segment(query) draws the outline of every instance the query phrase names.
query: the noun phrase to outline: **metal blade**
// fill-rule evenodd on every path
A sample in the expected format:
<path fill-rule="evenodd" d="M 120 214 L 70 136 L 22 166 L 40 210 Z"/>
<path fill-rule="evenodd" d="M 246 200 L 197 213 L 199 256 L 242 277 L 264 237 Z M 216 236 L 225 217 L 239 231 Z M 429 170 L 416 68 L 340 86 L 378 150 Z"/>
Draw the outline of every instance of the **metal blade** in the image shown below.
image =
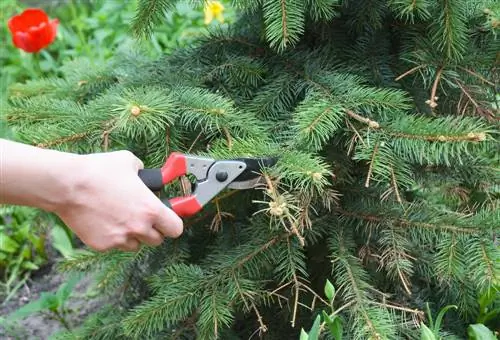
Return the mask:
<path fill-rule="evenodd" d="M 226 187 L 233 189 L 240 190 L 251 189 L 265 183 L 265 179 L 261 176 L 258 176 L 258 177 L 244 181 L 234 181 Z"/>
<path fill-rule="evenodd" d="M 241 158 L 236 160 L 245 162 L 247 167 L 244 172 L 239 175 L 233 182 L 234 183 L 239 182 L 246 183 L 246 181 L 255 179 L 261 177 L 261 172 L 262 168 L 271 167 L 277 163 L 277 157 L 270 157 L 268 158 Z M 244 186 L 248 184 L 242 184 Z"/>

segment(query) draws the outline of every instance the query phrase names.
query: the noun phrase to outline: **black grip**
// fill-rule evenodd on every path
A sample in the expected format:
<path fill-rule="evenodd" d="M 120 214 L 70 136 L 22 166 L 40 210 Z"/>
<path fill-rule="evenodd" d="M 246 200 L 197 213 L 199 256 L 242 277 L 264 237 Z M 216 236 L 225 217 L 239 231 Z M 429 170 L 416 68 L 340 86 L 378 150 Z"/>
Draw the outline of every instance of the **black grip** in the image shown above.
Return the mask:
<path fill-rule="evenodd" d="M 153 191 L 160 191 L 163 187 L 164 186 L 162 176 L 161 169 L 140 169 L 138 173 L 139 176 L 141 180 L 145 183 L 147 187 Z"/>
<path fill-rule="evenodd" d="M 165 204 L 167 208 L 172 209 L 172 206 L 169 200 L 169 198 L 165 198 L 161 199 L 162 203 L 164 203 Z"/>

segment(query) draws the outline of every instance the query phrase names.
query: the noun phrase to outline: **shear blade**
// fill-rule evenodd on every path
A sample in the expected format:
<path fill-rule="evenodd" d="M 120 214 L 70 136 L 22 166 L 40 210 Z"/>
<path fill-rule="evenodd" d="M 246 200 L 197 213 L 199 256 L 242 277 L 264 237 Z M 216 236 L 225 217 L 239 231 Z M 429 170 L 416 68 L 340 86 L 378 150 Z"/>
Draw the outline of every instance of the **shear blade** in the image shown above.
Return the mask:
<path fill-rule="evenodd" d="M 262 176 L 261 171 L 263 168 L 270 167 L 276 164 L 278 158 L 243 158 L 237 160 L 245 162 L 247 166 L 244 172 L 239 175 L 228 187 L 234 189 L 246 189 L 253 188 L 263 183 L 264 180 Z"/>
<path fill-rule="evenodd" d="M 262 176 L 260 176 L 253 179 L 251 179 L 244 181 L 233 181 L 230 185 L 229 183 L 228 188 L 240 190 L 256 188 L 257 186 L 264 183 L 264 180 Z"/>

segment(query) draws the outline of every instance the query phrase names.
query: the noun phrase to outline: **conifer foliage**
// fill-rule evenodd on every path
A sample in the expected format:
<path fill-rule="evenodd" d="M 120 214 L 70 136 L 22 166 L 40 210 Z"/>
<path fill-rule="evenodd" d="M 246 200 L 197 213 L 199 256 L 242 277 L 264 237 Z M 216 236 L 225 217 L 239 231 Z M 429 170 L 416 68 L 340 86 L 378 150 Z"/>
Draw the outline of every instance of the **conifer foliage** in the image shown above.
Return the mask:
<path fill-rule="evenodd" d="M 475 321 L 479 312 L 478 298 L 487 290 L 499 288 L 498 131 L 498 26 L 500 11 L 497 1 L 435 0 L 234 0 L 241 17 L 228 30 L 217 29 L 197 44 L 152 61 L 133 49 L 120 51 L 108 65 L 90 65 L 84 60 L 75 60 L 62 71 L 63 76 L 13 85 L 4 116 L 22 141 L 43 147 L 82 152 L 97 152 L 127 148 L 143 159 L 146 167 L 160 167 L 170 152 L 178 151 L 218 157 L 279 156 L 277 165 L 264 171 L 265 184 L 260 190 L 240 192 L 227 191 L 208 205 L 198 216 L 186 220 L 183 237 L 133 254 L 116 252 L 80 255 L 61 264 L 63 270 L 87 271 L 96 275 L 101 291 L 111 295 L 114 302 L 89 318 L 77 332 L 65 334 L 64 338 L 95 339 L 244 339 L 260 336 L 266 339 L 298 339 L 301 327 L 308 329 L 320 311 L 332 307 L 342 319 L 344 334 L 348 339 L 398 339 L 418 336 L 427 301 L 434 312 L 451 303 L 459 308 L 446 314 L 442 333 L 464 339 L 467 325 Z M 140 0 L 132 30 L 143 39 L 161 23 L 162 13 L 173 8 L 175 0 Z M 338 293 L 330 307 L 323 293 L 326 280 L 332 282 Z M 176 182 L 163 195 L 180 195 L 189 189 Z"/>

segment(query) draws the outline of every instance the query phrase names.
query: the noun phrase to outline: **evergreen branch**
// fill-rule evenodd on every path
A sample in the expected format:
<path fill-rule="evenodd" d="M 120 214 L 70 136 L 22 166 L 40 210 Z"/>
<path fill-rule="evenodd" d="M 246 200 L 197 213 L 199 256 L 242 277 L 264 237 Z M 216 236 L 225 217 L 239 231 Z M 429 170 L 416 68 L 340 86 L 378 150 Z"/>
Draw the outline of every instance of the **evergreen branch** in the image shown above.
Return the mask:
<path fill-rule="evenodd" d="M 464 84 L 463 84 L 458 80 L 455 81 L 456 84 L 466 96 L 473 105 L 474 105 L 476 112 L 478 112 L 482 115 L 491 120 L 492 119 L 494 118 L 494 113 L 485 108 L 483 108 L 479 105 L 466 88 Z M 466 105 L 465 108 L 467 107 Z"/>
<path fill-rule="evenodd" d="M 251 304 L 253 309 L 255 312 L 259 325 L 259 329 L 258 329 L 260 337 L 261 335 L 262 337 L 262 333 L 267 332 L 268 329 L 266 325 L 264 324 L 263 319 L 257 308 L 253 302 Z"/>
<path fill-rule="evenodd" d="M 486 142 L 488 138 L 488 133 L 494 132 L 481 120 L 476 118 L 447 116 L 440 118 L 429 119 L 428 117 L 403 115 L 386 123 L 381 123 L 382 128 L 376 132 L 385 135 L 385 142 L 395 155 L 402 157 L 407 161 L 419 164 L 445 164 L 449 166 L 451 162 L 456 163 L 462 162 L 464 157 L 480 154 L 487 151 L 490 145 Z M 366 137 L 368 139 L 368 132 L 364 132 Z M 367 153 L 360 148 L 359 152 Z"/>
<path fill-rule="evenodd" d="M 43 143 L 37 143 L 36 146 L 42 148 L 51 148 L 58 145 L 70 142 L 73 142 L 77 140 L 85 138 L 88 134 L 88 132 L 84 132 L 82 133 L 77 133 L 70 136 L 68 136 L 57 139 Z"/>
<path fill-rule="evenodd" d="M 336 10 L 340 5 L 339 0 L 306 0 L 305 8 L 309 8 L 309 13 L 313 20 L 317 21 L 322 20 L 331 20 L 339 15 Z"/>
<path fill-rule="evenodd" d="M 399 76 L 395 78 L 395 81 L 398 81 L 411 74 L 417 71 L 422 68 L 427 67 L 427 65 L 418 65 L 414 67 L 405 72 Z"/>
<path fill-rule="evenodd" d="M 481 75 L 467 68 L 466 68 L 459 66 L 459 70 L 460 69 L 475 77 L 479 79 L 483 82 L 491 86 L 495 86 L 495 83 L 492 82 L 488 80 Z"/>
<path fill-rule="evenodd" d="M 461 243 L 454 233 L 449 235 L 443 235 L 437 246 L 437 252 L 434 259 L 434 264 L 436 268 L 437 277 L 441 284 L 445 283 L 449 284 L 453 280 L 460 280 L 463 278 L 465 267 L 465 250 L 462 241 Z"/>
<path fill-rule="evenodd" d="M 395 168 L 391 167 L 391 182 L 394 192 L 396 196 L 397 201 L 401 204 L 403 203 L 401 196 L 399 192 L 397 181 L 394 169 Z"/>
<path fill-rule="evenodd" d="M 229 302 L 227 296 L 221 290 L 214 290 L 212 291 L 208 291 L 203 297 L 200 308 L 200 315 L 197 323 L 200 337 L 203 339 L 218 339 L 220 335 L 221 330 L 228 327 L 232 322 L 234 318 L 231 310 L 228 306 Z"/>
<path fill-rule="evenodd" d="M 229 87 L 233 88 L 239 92 L 243 92 L 246 96 L 246 89 L 255 89 L 263 83 L 265 74 L 267 70 L 265 68 L 261 63 L 254 59 L 245 56 L 231 55 L 227 55 L 222 62 L 214 65 L 206 74 L 203 78 L 207 80 L 213 81 L 218 78 L 222 81 L 226 81 Z"/>
<path fill-rule="evenodd" d="M 89 271 L 99 269 L 107 265 L 116 261 L 122 262 L 123 261 L 128 261 L 132 259 L 134 254 L 130 253 L 124 253 L 116 251 L 113 251 L 102 253 L 94 251 L 87 252 L 88 251 L 73 255 L 69 258 L 65 259 L 58 264 L 58 270 L 65 272 L 76 271 L 88 272 Z"/>
<path fill-rule="evenodd" d="M 305 11 L 303 0 L 264 0 L 263 8 L 265 25 L 266 25 L 266 37 L 269 43 L 270 47 L 275 48 L 280 52 L 291 46 L 295 45 L 299 40 L 304 31 Z"/>
<path fill-rule="evenodd" d="M 357 114 L 350 110 L 346 110 L 346 113 L 351 117 L 361 122 L 366 124 L 371 128 L 377 129 L 381 127 L 380 126 L 379 123 L 375 121 L 365 117 L 363 117 Z"/>
<path fill-rule="evenodd" d="M 238 261 L 232 269 L 239 269 L 245 265 L 247 263 L 252 260 L 258 255 L 262 254 L 263 252 L 267 250 L 274 245 L 283 238 L 284 238 L 284 235 L 280 235 L 273 238 L 255 250 Z"/>
<path fill-rule="evenodd" d="M 11 85 L 8 89 L 8 98 L 12 100 L 46 96 L 58 99 L 66 99 L 76 91 L 78 85 L 72 84 L 67 79 L 54 78 L 33 79 L 29 79 L 24 83 L 16 83 Z"/>
<path fill-rule="evenodd" d="M 104 340 L 118 338 L 123 336 L 121 327 L 120 326 L 121 319 L 123 316 L 123 311 L 118 307 L 114 305 L 107 305 L 96 312 L 89 315 L 78 328 L 73 329 L 52 335 L 53 338 L 59 340 L 79 340 L 83 339 Z"/>
<path fill-rule="evenodd" d="M 407 110 L 410 106 L 410 99 L 406 93 L 400 90 L 388 88 L 378 88 L 364 84 L 365 82 L 361 77 L 354 74 L 342 72 L 319 72 L 314 79 L 307 77 L 306 81 L 318 88 L 335 102 L 340 102 L 349 110 L 361 110 L 369 112 L 378 113 Z"/>
<path fill-rule="evenodd" d="M 381 256 L 381 262 L 380 266 L 385 268 L 388 272 L 389 277 L 394 280 L 398 278 L 408 295 L 411 295 L 409 276 L 410 278 L 413 274 L 413 267 L 407 254 L 410 248 L 410 244 L 405 236 L 403 231 L 391 228 L 381 230 L 379 241 L 383 248 Z"/>
<path fill-rule="evenodd" d="M 500 249 L 495 245 L 493 240 L 484 238 L 474 237 L 468 240 L 465 257 L 468 259 L 467 268 L 468 277 L 473 278 L 475 285 L 479 291 L 483 291 L 491 287 L 493 287 L 500 277 Z"/>
<path fill-rule="evenodd" d="M 260 117 L 268 119 L 277 119 L 291 109 L 295 99 L 295 94 L 297 90 L 297 85 L 295 80 L 287 73 L 275 75 L 270 82 L 262 86 L 251 101 L 246 108 L 249 111 Z"/>
<path fill-rule="evenodd" d="M 462 135 L 421 135 L 411 134 L 392 132 L 388 132 L 388 135 L 393 136 L 397 138 L 401 138 L 415 140 L 421 140 L 431 142 L 467 142 L 465 141 L 474 142 L 480 142 L 486 140 L 486 134 L 483 132 L 477 132 L 479 133 L 472 132 Z"/>
<path fill-rule="evenodd" d="M 166 90 L 158 87 L 148 86 L 140 86 L 132 88 L 113 88 L 88 104 L 89 108 L 93 115 L 98 116 L 99 120 L 95 120 L 101 124 L 94 124 L 96 130 L 101 130 L 99 134 L 101 138 L 111 133 L 132 139 L 155 136 L 164 134 L 166 128 L 172 126 L 177 115 L 175 103 L 174 101 Z M 104 127 L 104 136 L 101 132 Z"/>
<path fill-rule="evenodd" d="M 277 249 L 278 254 L 277 263 L 274 269 L 274 273 L 278 276 L 276 277 L 279 281 L 279 284 L 292 280 L 296 283 L 298 282 L 297 277 L 306 278 L 308 277 L 305 261 L 305 255 L 301 249 L 300 250 L 300 245 L 294 242 L 292 244 L 290 237 L 287 238 L 286 246 L 281 247 Z"/>
<path fill-rule="evenodd" d="M 246 13 L 252 13 L 262 6 L 262 4 L 263 0 L 231 0 L 232 5 L 237 9 L 244 11 Z"/>
<path fill-rule="evenodd" d="M 369 186 L 371 180 L 379 182 L 385 182 L 392 185 L 396 178 L 399 182 L 399 186 L 406 187 L 411 187 L 414 182 L 411 170 L 407 162 L 400 157 L 393 149 L 390 140 L 386 140 L 386 137 L 376 132 L 374 136 L 369 136 L 369 131 L 365 132 L 366 139 L 363 144 L 357 146 L 353 159 L 367 162 L 369 167 L 365 181 L 365 187 Z"/>
<path fill-rule="evenodd" d="M 463 227 L 455 225 L 447 224 L 437 224 L 421 222 L 417 221 L 413 221 L 405 219 L 391 218 L 384 216 L 372 214 L 364 214 L 352 211 L 348 211 L 337 207 L 336 211 L 345 216 L 354 217 L 368 222 L 385 223 L 389 222 L 393 225 L 401 227 L 420 228 L 435 230 L 440 230 L 453 233 L 474 234 L 481 233 L 482 230 L 478 228 L 467 227 Z"/>
<path fill-rule="evenodd" d="M 443 70 L 444 67 L 442 65 L 438 70 L 436 74 L 434 82 L 432 87 L 430 99 L 427 101 L 426 102 L 432 109 L 436 107 L 437 105 L 436 101 L 438 98 L 436 95 L 437 89 Z"/>
<path fill-rule="evenodd" d="M 365 187 L 369 187 L 369 184 L 371 176 L 373 172 L 374 164 L 376 155 L 379 147 L 379 143 L 377 142 L 374 147 L 370 163 L 369 162 L 369 167 L 365 183 Z"/>
<path fill-rule="evenodd" d="M 313 92 L 308 94 L 304 100 L 299 104 L 294 113 L 292 124 L 295 124 L 292 128 L 299 143 L 303 143 L 313 150 L 320 150 L 324 145 L 340 127 L 340 123 L 344 114 L 341 106 L 326 99 L 320 95 Z"/>
<path fill-rule="evenodd" d="M 417 19 L 423 20 L 424 21 L 430 19 L 431 15 L 430 10 L 429 12 L 430 2 L 427 0 L 390 0 L 389 4 L 392 8 L 397 18 L 405 20 L 405 21 L 413 24 Z"/>
<path fill-rule="evenodd" d="M 305 193 L 315 193 L 322 195 L 329 184 L 329 179 L 332 175 L 330 168 L 321 158 L 312 156 L 311 154 L 295 151 L 289 151 L 281 156 L 277 164 L 273 170 L 277 173 L 279 177 L 286 181 L 290 188 Z"/>
<path fill-rule="evenodd" d="M 465 12 L 467 1 L 465 0 L 440 0 L 438 3 L 439 17 L 431 24 L 431 39 L 440 52 L 444 53 L 445 58 L 451 61 L 459 61 L 463 59 L 467 41 L 467 30 Z"/>
<path fill-rule="evenodd" d="M 161 279 L 162 289 L 158 290 L 155 295 L 148 300 L 130 310 L 128 316 L 124 318 L 122 323 L 124 328 L 125 335 L 135 338 L 150 337 L 163 329 L 174 325 L 191 314 L 202 299 L 203 291 L 203 283 L 204 273 L 198 266 L 181 264 L 176 264 L 168 266 L 161 275 Z M 160 276 L 155 279 L 160 281 Z"/>
<path fill-rule="evenodd" d="M 165 12 L 173 8 L 177 1 L 178 0 L 138 0 L 138 6 L 137 11 L 133 19 L 132 24 L 132 31 L 138 36 L 150 36 L 154 28 L 162 19 L 165 14 Z"/>
<path fill-rule="evenodd" d="M 351 14 L 348 19 L 348 23 L 351 29 L 360 34 L 364 30 L 370 30 L 375 31 L 382 28 L 384 18 L 388 10 L 386 1 L 380 0 L 373 0 L 360 5 L 360 3 L 351 1 L 345 2 L 345 5 Z"/>
<path fill-rule="evenodd" d="M 336 282 L 341 295 L 346 302 L 354 301 L 354 303 L 350 308 L 350 313 L 353 318 L 350 322 L 351 326 L 351 333 L 355 339 L 364 339 L 368 338 L 383 339 L 394 337 L 395 333 L 389 313 L 383 308 L 370 306 L 370 302 L 372 298 L 368 292 L 371 286 L 368 282 L 368 274 L 362 267 L 359 259 L 352 255 L 352 250 L 354 245 L 349 232 L 342 228 L 338 230 L 334 230 L 331 237 L 328 241 L 330 251 L 333 264 L 332 270 L 332 274 Z"/>

